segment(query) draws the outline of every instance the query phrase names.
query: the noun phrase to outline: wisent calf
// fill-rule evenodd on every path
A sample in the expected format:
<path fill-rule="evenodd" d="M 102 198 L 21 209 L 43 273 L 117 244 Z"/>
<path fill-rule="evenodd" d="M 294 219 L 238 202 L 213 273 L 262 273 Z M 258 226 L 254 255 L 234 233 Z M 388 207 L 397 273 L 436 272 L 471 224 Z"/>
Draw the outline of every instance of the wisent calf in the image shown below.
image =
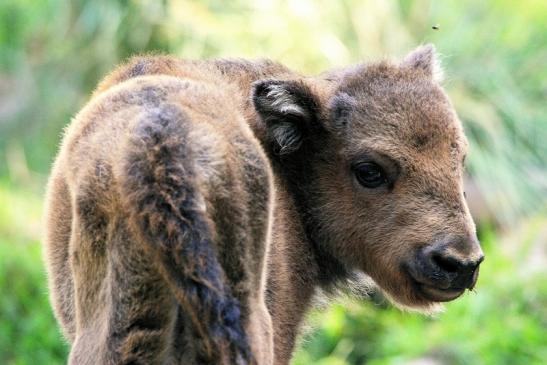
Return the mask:
<path fill-rule="evenodd" d="M 317 290 L 343 286 L 358 273 L 368 275 L 394 304 L 429 312 L 444 301 L 453 300 L 475 285 L 483 256 L 464 197 L 461 172 L 467 143 L 455 111 L 439 83 L 439 68 L 433 46 L 419 47 L 398 63 L 382 62 L 353 66 L 309 78 L 270 61 L 220 60 L 190 61 L 161 56 L 135 58 L 106 77 L 68 128 L 50 178 L 47 196 L 46 258 L 53 308 L 71 347 L 69 364 L 288 364 L 302 320 Z"/>

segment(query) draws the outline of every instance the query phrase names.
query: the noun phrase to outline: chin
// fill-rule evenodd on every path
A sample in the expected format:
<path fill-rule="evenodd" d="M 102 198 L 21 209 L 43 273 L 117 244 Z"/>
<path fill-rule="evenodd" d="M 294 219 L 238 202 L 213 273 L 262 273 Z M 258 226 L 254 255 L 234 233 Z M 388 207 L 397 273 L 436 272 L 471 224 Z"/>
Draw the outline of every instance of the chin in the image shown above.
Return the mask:
<path fill-rule="evenodd" d="M 382 290 L 383 295 L 389 300 L 389 302 L 397 308 L 403 311 L 408 312 L 418 313 L 431 316 L 444 312 L 444 308 L 443 303 L 439 302 L 431 301 L 417 301 L 415 302 L 403 301 L 387 292 Z"/>
<path fill-rule="evenodd" d="M 403 285 L 378 285 L 383 295 L 396 307 L 402 310 L 412 312 L 416 312 L 428 315 L 438 314 L 444 310 L 443 303 L 454 300 L 462 295 L 465 290 L 449 290 L 441 289 L 419 283 L 415 281 L 410 277 L 406 277 Z"/>

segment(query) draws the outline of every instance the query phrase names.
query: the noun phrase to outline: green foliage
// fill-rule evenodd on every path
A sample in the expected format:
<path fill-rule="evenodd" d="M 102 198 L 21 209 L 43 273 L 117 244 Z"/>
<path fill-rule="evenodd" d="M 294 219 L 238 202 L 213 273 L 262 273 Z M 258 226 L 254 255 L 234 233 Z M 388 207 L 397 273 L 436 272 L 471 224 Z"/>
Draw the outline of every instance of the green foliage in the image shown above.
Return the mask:
<path fill-rule="evenodd" d="M 479 195 L 468 194 L 473 206 L 476 196 L 483 198 L 497 228 L 483 226 L 482 234 L 487 256 L 476 292 L 448 305 L 444 314 L 431 318 L 401 312 L 380 302 L 334 304 L 327 312 L 314 312 L 310 319 L 315 326 L 295 358 L 294 364 L 402 364 L 426 355 L 448 364 L 540 364 L 547 356 L 547 288 L 545 280 L 545 212 L 533 221 L 530 217 L 547 209 L 547 109 L 544 105 L 547 87 L 547 2 L 543 0 L 434 1 L 430 0 L 285 0 L 231 1 L 209 0 L 1 0 L 0 5 L 0 291 L 0 364 L 53 364 L 65 362 L 67 349 L 58 331 L 47 300 L 45 276 L 39 253 L 41 201 L 45 178 L 58 145 L 62 129 L 85 102 L 98 80 L 118 63 L 134 53 L 167 52 L 189 58 L 224 57 L 271 57 L 307 74 L 388 55 L 401 56 L 420 43 L 433 42 L 441 54 L 448 76 L 445 85 L 467 130 L 471 145 L 467 164 Z"/>
<path fill-rule="evenodd" d="M 3 294 L 0 298 L 0 314 L 2 325 L 0 329 L 0 363 L 9 365 L 28 364 L 48 364 L 63 363 L 66 358 L 66 347 L 62 341 L 49 306 L 45 282 L 45 276 L 39 258 L 39 249 L 38 244 L 14 246 L 0 239 L 0 255 L 2 259 L 2 265 L 0 269 L 0 290 Z"/>
<path fill-rule="evenodd" d="M 10 157 L 15 150 L 22 153 L 30 170 L 46 173 L 57 146 L 61 130 L 84 103 L 98 80 L 116 64 L 133 54 L 147 52 L 170 52 L 187 58 L 226 57 L 267 57 L 279 60 L 303 72 L 314 73 L 329 68 L 381 57 L 387 54 L 401 56 L 419 43 L 434 42 L 442 55 L 448 76 L 446 86 L 467 129 L 471 142 L 469 169 L 497 221 L 506 224 L 546 205 L 547 179 L 547 109 L 544 104 L 547 81 L 547 2 L 540 0 L 525 0 L 518 2 L 490 0 L 478 2 L 471 0 L 434 2 L 430 0 L 406 1 L 308 0 L 262 1 L 116 0 L 44 0 L 34 1 L 4 0 L 0 8 L 0 121 L 0 174 L 18 175 Z"/>
<path fill-rule="evenodd" d="M 42 265 L 39 245 L 36 239 L 36 231 L 41 204 L 36 196 L 13 189 L 8 189 L 1 183 L 0 188 L 0 245 L 0 311 L 0 363 L 10 365 L 43 364 L 60 364 L 65 362 L 67 349 L 62 339 L 49 306 L 45 273 Z"/>

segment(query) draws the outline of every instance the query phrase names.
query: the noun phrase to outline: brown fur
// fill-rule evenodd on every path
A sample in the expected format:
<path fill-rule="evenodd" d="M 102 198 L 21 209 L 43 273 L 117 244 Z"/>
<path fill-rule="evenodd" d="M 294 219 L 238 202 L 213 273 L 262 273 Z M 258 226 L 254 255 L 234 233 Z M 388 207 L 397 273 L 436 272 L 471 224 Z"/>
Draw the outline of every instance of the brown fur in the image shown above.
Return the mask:
<path fill-rule="evenodd" d="M 476 281 L 478 263 L 482 256 L 462 191 L 462 162 L 467 144 L 460 123 L 436 78 L 437 69 L 433 47 L 420 47 L 399 64 L 384 62 L 354 67 L 308 79 L 270 61 L 218 60 L 196 62 L 166 57 L 137 57 L 102 80 L 89 103 L 68 127 L 48 188 L 46 254 L 53 308 L 71 346 L 71 364 L 152 364 L 231 363 L 288 364 L 301 323 L 316 289 L 341 285 L 356 272 L 367 273 L 391 299 L 402 306 L 429 310 L 440 301 L 453 299 Z M 382 166 L 390 180 L 378 188 L 365 188 L 356 180 L 354 167 L 366 159 Z M 453 273 L 449 264 L 430 261 L 432 249 L 472 267 L 467 278 Z M 242 324 L 243 338 L 223 328 L 237 329 Z"/>

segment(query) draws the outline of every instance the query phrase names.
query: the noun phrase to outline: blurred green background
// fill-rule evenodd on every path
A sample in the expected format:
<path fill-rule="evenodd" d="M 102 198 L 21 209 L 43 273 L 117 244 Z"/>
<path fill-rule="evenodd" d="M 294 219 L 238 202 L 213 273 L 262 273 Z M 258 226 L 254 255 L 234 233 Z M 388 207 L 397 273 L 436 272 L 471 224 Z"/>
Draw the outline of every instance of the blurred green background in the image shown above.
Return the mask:
<path fill-rule="evenodd" d="M 64 364 L 68 349 L 60 335 L 49 306 L 40 249 L 41 215 L 45 182 L 64 127 L 84 104 L 99 79 L 127 56 L 144 52 L 166 52 L 189 58 L 222 57 L 269 57 L 305 73 L 317 73 L 327 68 L 389 56 L 400 57 L 420 43 L 431 42 L 438 47 L 447 75 L 445 85 L 465 126 L 471 143 L 467 184 L 468 197 L 487 256 L 476 291 L 446 305 L 446 312 L 433 318 L 401 312 L 374 296 L 368 302 L 346 298 L 312 312 L 293 364 L 409 364 L 418 365 L 485 364 L 546 364 L 547 350 L 547 0 L 426 1 L 290 0 L 223 1 L 145 0 L 1 0 L 0 5 L 0 364 Z"/>

